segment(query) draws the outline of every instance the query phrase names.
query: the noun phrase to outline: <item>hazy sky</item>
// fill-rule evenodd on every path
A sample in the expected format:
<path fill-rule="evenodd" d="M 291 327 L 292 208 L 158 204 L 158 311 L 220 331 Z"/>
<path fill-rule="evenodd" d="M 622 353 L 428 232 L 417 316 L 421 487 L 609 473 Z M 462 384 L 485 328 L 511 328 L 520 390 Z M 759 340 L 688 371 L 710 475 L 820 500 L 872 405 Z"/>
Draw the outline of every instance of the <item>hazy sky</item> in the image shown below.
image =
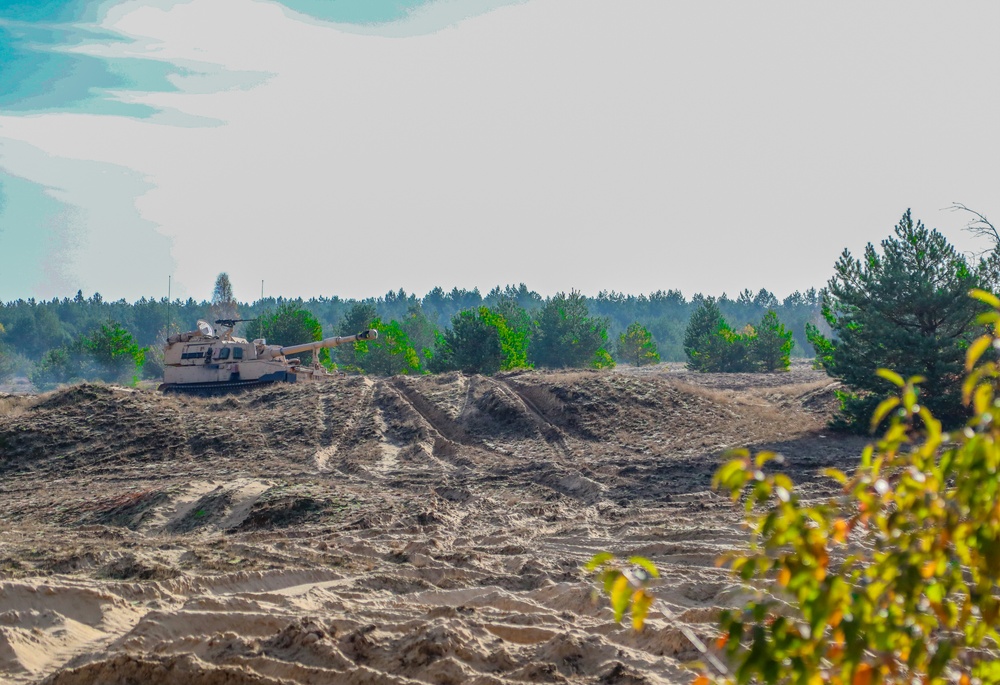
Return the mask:
<path fill-rule="evenodd" d="M 716 295 L 766 287 L 780 296 L 825 283 L 840 252 L 884 239 L 907 208 L 965 249 L 983 248 L 960 230 L 968 217 L 942 210 L 958 200 L 1000 221 L 1000 2 L 782 2 L 635 0 L 206 0 L 146 2 L 47 2 L 38 7 L 0 0 L 0 300 L 100 292 L 108 299 L 164 296 L 171 275 L 174 296 L 208 298 L 217 273 L 227 270 L 242 301 L 266 295 L 366 297 L 401 288 L 422 295 L 435 286 L 486 289 L 523 282 L 547 296 L 559 290 L 646 292 L 670 288 Z"/>

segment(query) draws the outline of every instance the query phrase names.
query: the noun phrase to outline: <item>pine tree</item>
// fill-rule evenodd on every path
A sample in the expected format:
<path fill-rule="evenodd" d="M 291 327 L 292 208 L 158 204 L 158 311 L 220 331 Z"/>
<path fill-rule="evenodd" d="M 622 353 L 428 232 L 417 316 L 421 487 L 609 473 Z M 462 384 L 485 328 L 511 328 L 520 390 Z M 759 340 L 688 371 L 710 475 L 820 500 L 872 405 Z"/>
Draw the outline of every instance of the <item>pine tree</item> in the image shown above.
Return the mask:
<path fill-rule="evenodd" d="M 233 289 L 227 273 L 221 272 L 217 278 L 213 290 L 212 302 L 210 314 L 213 320 L 226 319 L 234 319 L 239 318 L 238 306 L 233 293 Z"/>
<path fill-rule="evenodd" d="M 955 426 L 966 419 L 960 399 L 965 348 L 983 329 L 974 322 L 984 306 L 966 296 L 972 288 L 992 289 L 997 281 L 994 256 L 971 265 L 938 231 L 925 228 L 921 222 L 914 222 L 908 209 L 889 238 L 881 242 L 881 254 L 869 243 L 861 260 L 844 251 L 837 263 L 824 300 L 824 314 L 836 337 L 828 361 L 823 360 L 829 374 L 841 380 L 851 391 L 843 396 L 842 425 L 866 430 L 871 412 L 892 390 L 891 385 L 874 374 L 878 368 L 890 368 L 904 377 L 922 376 L 921 394 L 929 409 L 947 425 Z"/>
<path fill-rule="evenodd" d="M 660 359 L 660 355 L 649 331 L 638 322 L 633 322 L 619 337 L 616 351 L 619 358 L 638 367 L 643 365 L 657 363 Z"/>
<path fill-rule="evenodd" d="M 793 346 L 792 333 L 779 321 L 776 313 L 769 309 L 756 329 L 756 336 L 752 348 L 752 356 L 762 371 L 770 372 L 788 370 L 790 363 L 790 354 Z"/>
<path fill-rule="evenodd" d="M 706 298 L 692 315 L 685 333 L 684 350 L 688 358 L 687 367 L 691 370 L 703 372 L 751 372 L 757 370 L 758 366 L 753 353 L 757 338 L 756 328 L 749 324 L 739 331 L 734 330 L 724 318 L 715 298 Z"/>
<path fill-rule="evenodd" d="M 586 299 L 582 294 L 573 290 L 569 295 L 560 292 L 546 302 L 535 321 L 530 348 L 532 362 L 540 366 L 555 368 L 593 366 L 597 367 L 614 366 L 604 346 L 607 342 L 607 319 L 590 316 Z"/>
<path fill-rule="evenodd" d="M 489 314 L 488 308 L 482 307 L 478 310 L 468 310 L 460 312 L 452 318 L 451 327 L 442 334 L 435 355 L 435 370 L 456 369 L 465 373 L 491 375 L 500 370 L 503 362 L 503 352 L 497 327 L 490 322 L 484 314 Z"/>

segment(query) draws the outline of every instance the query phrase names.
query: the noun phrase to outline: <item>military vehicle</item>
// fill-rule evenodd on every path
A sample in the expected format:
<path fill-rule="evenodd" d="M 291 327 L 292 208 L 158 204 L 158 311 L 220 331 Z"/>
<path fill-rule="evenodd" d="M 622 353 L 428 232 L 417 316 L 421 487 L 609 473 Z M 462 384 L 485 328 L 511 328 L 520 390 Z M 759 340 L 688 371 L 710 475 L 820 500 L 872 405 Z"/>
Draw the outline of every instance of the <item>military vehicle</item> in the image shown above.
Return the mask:
<path fill-rule="evenodd" d="M 369 329 L 354 335 L 328 338 L 323 340 L 287 346 L 268 345 L 265 339 L 248 340 L 231 335 L 235 326 L 242 319 L 220 319 L 215 322 L 222 332 L 218 332 L 207 322 L 199 319 L 196 330 L 169 336 L 164 351 L 164 379 L 158 390 L 166 392 L 180 392 L 198 394 L 217 394 L 270 383 L 314 381 L 333 376 L 319 362 L 319 350 L 357 341 L 377 340 L 377 330 Z M 312 365 L 303 365 L 300 359 L 286 356 L 309 351 L 313 353 Z"/>

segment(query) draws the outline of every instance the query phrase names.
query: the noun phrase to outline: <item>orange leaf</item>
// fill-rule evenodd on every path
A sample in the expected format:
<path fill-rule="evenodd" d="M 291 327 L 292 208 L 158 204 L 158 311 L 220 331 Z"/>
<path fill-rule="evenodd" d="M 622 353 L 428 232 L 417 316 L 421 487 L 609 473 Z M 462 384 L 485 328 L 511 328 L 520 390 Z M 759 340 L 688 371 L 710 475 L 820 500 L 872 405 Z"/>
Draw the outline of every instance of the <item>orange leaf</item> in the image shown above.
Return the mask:
<path fill-rule="evenodd" d="M 870 685 L 872 681 L 873 675 L 871 666 L 865 663 L 859 664 L 854 672 L 852 680 L 852 685 Z"/>
<path fill-rule="evenodd" d="M 777 581 L 783 587 L 787 586 L 791 579 L 791 571 L 787 568 L 782 568 L 779 573 Z"/>
<path fill-rule="evenodd" d="M 702 674 L 696 677 L 692 684 L 693 685 L 709 685 L 710 681 L 709 681 L 708 677 Z"/>
<path fill-rule="evenodd" d="M 637 590 L 632 597 L 632 606 L 633 626 L 636 631 L 641 631 L 643 627 L 646 616 L 653 602 L 653 597 L 642 590 Z"/>
<path fill-rule="evenodd" d="M 833 539 L 839 543 L 845 543 L 849 528 L 847 520 L 842 519 L 838 519 L 834 522 L 833 529 Z"/>

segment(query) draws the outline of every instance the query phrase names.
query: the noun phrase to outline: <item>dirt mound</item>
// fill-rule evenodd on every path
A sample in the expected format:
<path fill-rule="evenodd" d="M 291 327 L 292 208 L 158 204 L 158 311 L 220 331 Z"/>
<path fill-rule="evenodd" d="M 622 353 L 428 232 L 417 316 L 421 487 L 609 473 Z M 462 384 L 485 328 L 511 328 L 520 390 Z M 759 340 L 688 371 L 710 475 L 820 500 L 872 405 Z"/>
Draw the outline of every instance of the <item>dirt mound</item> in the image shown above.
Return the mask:
<path fill-rule="evenodd" d="M 86 517 L 90 523 L 126 527 L 136 531 L 152 514 L 154 509 L 168 500 L 170 496 L 166 491 L 150 489 L 136 492 L 131 492 L 114 496 L 93 506 L 93 513 Z"/>
<path fill-rule="evenodd" d="M 321 519 L 325 514 L 342 511 L 346 508 L 344 504 L 333 500 L 302 495 L 288 494 L 272 494 L 254 503 L 244 519 L 229 530 L 230 532 L 284 528 Z"/>
<path fill-rule="evenodd" d="M 140 658 L 123 655 L 78 668 L 63 671 L 45 679 L 40 685 L 133 685 L 137 683 L 156 683 L 160 685 L 284 685 L 283 681 L 247 672 L 239 668 L 212 667 L 190 656 L 155 657 L 149 656 Z"/>
<path fill-rule="evenodd" d="M 393 379 L 342 378 L 324 385 L 277 385 L 227 397 L 197 398 L 86 384 L 37 397 L 5 399 L 0 416 L 0 580 L 13 584 L 0 608 L 0 679 L 14 683 L 298 683 L 507 683 L 653 683 L 690 681 L 682 664 L 694 657 L 680 632 L 655 609 L 642 636 L 613 623 L 608 607 L 594 603 L 581 565 L 598 550 L 648 556 L 665 577 L 652 591 L 706 639 L 718 607 L 739 602 L 740 590 L 714 562 L 719 553 L 743 543 L 738 510 L 709 488 L 723 450 L 746 444 L 780 450 L 792 475 L 819 493 L 826 486 L 816 470 L 829 465 L 850 468 L 861 443 L 828 435 L 824 426 L 834 388 L 815 370 L 721 379 L 661 366 L 609 371 L 519 372 L 489 378 L 459 374 Z"/>

